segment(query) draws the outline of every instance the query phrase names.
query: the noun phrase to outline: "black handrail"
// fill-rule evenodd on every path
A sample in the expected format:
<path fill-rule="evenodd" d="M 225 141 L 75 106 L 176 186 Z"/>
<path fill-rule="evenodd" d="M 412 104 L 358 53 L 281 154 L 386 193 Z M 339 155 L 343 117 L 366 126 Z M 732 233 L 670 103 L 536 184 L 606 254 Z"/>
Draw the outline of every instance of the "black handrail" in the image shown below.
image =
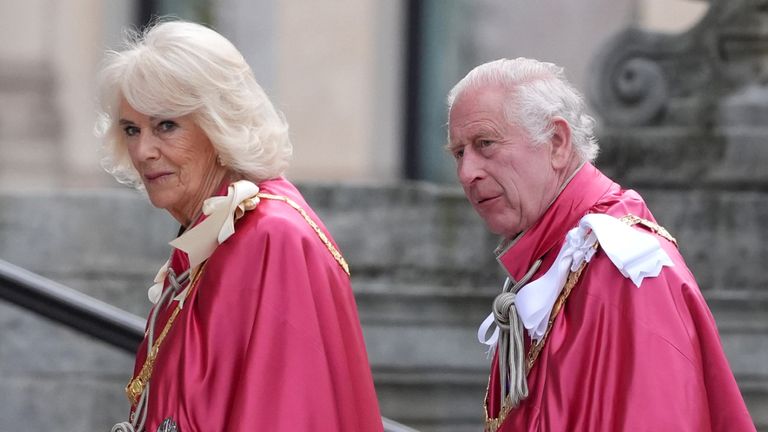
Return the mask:
<path fill-rule="evenodd" d="M 143 338 L 145 323 L 144 319 L 73 289 L 60 284 L 0 259 L 0 298 L 34 312 L 78 331 L 92 336 L 104 342 L 133 354 Z"/>
<path fill-rule="evenodd" d="M 99 300 L 0 259 L 0 298 L 34 312 L 78 331 L 92 336 L 113 346 L 133 354 L 144 337 L 145 320 L 137 316 Z M 413 429 L 386 418 L 382 417 L 385 432 L 418 432 Z"/>

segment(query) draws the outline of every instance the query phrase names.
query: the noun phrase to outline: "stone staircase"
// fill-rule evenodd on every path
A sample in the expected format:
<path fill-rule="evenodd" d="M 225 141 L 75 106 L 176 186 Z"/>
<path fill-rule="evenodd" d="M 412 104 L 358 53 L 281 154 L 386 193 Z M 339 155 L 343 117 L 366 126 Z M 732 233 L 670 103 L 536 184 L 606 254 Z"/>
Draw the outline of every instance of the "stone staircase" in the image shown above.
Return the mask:
<path fill-rule="evenodd" d="M 422 431 L 460 432 L 480 430 L 489 361 L 475 338 L 476 327 L 485 316 L 503 277 L 490 253 L 497 244 L 456 189 L 410 183 L 379 186 L 301 185 L 304 194 L 329 227 L 351 265 L 353 282 L 383 415 Z M 0 193 L 0 257 L 144 317 L 147 312 L 146 287 L 168 252 L 166 244 L 177 228 L 167 215 L 150 207 L 139 193 L 122 189 L 94 191 L 25 194 Z M 0 392 L 9 396 L 0 407 L 0 430 L 52 430 L 91 431 L 106 430 L 129 409 L 121 391 L 133 366 L 131 357 L 10 305 L 0 303 Z M 768 213 L 763 206 L 741 215 L 731 229 L 721 225 L 732 213 L 690 224 L 695 199 L 658 190 L 647 190 L 649 204 L 678 241 L 704 289 L 722 332 L 723 342 L 755 421 L 768 431 L 768 365 L 768 333 L 765 292 L 760 287 L 760 245 L 756 255 L 737 250 L 725 251 L 732 243 L 718 243 L 718 253 L 713 256 L 707 242 L 732 237 L 726 230 L 754 229 L 757 219 Z M 713 267 L 738 266 L 732 262 L 745 262 L 739 286 L 707 284 L 730 279 Z M 765 233 L 752 231 L 751 235 L 757 243 Z"/>

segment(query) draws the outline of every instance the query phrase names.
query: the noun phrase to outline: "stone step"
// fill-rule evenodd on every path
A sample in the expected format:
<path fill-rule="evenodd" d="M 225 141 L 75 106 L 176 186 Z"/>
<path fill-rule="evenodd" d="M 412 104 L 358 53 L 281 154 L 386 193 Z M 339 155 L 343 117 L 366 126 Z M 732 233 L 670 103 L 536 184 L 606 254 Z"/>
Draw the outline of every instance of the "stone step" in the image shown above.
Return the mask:
<path fill-rule="evenodd" d="M 391 369 L 373 367 L 375 382 L 383 413 L 396 413 L 397 420 L 423 432 L 441 431 L 464 432 L 482 430 L 482 403 L 486 388 L 488 376 L 485 370 L 438 368 L 403 368 Z"/>
<path fill-rule="evenodd" d="M 418 190 L 415 185 L 407 185 L 400 192 L 394 188 L 349 187 L 327 190 L 317 187 L 306 187 L 307 195 L 333 234 L 351 266 L 353 277 L 417 285 L 427 283 L 450 287 L 496 286 L 502 274 L 492 255 L 497 240 L 489 234 L 458 191 L 444 188 Z M 0 256 L 20 266 L 56 279 L 101 272 L 116 276 L 145 272 L 151 278 L 168 253 L 168 242 L 176 232 L 176 224 L 163 212 L 152 208 L 140 194 L 121 189 L 99 191 L 25 194 L 0 193 Z M 762 229 L 763 215 L 768 214 L 768 194 L 754 191 L 666 190 L 649 188 L 642 191 L 659 221 L 678 239 L 682 253 L 704 290 L 741 290 L 762 291 L 768 284 L 768 274 L 759 271 L 768 252 L 768 230 Z"/>
<path fill-rule="evenodd" d="M 389 187 L 313 186 L 305 188 L 306 196 L 329 227 L 351 265 L 353 286 L 384 415 L 421 430 L 459 432 L 479 430 L 489 362 L 475 334 L 504 278 L 491 253 L 496 244 L 458 190 L 409 184 Z M 168 252 L 167 242 L 176 234 L 176 224 L 163 212 L 152 208 L 138 192 L 118 190 L 29 194 L 0 193 L 0 257 L 144 317 L 149 309 L 145 291 Z M 768 304 L 764 288 L 768 283 L 762 268 L 768 239 L 760 228 L 766 209 L 761 192 L 694 192 L 653 190 L 646 193 L 659 219 L 680 241 L 681 249 L 700 282 L 719 326 L 724 346 L 755 419 L 765 425 L 768 342 Z M 68 409 L 62 400 L 49 401 L 43 396 L 54 390 L 60 392 L 84 373 L 77 365 L 102 378 L 94 392 L 102 396 L 113 387 L 116 405 L 101 410 L 117 417 L 125 411 L 121 390 L 124 379 L 115 379 L 117 371 L 132 369 L 130 356 L 109 361 L 110 367 L 98 369 L 94 361 L 112 355 L 87 346 L 89 342 L 7 305 L 0 313 L 0 389 L 6 395 L 22 382 L 42 401 L 64 411 Z M 1 419 L 22 411 L 29 398 L 6 410 L 0 409 L 0 430 L 16 430 Z M 72 430 L 95 430 L 59 419 Z M 50 381 L 36 381 L 34 376 L 50 376 Z M 101 417 L 89 417 L 103 427 Z"/>
<path fill-rule="evenodd" d="M 719 189 L 743 190 L 748 189 L 765 191 L 768 186 L 768 172 L 764 168 L 764 161 L 768 160 L 768 149 L 765 145 L 766 128 L 763 120 L 761 127 L 721 127 L 711 131 L 698 127 L 661 127 L 605 130 L 601 135 L 601 141 L 611 143 L 601 147 L 598 165 L 605 174 L 625 184 L 648 189 L 660 187 L 667 189 L 674 187 L 688 190 L 700 187 Z"/>
<path fill-rule="evenodd" d="M 753 376 L 737 376 L 738 383 L 750 413 L 758 431 L 768 431 L 768 379 L 764 376 L 755 377 Z"/>
<path fill-rule="evenodd" d="M 737 332 L 768 333 L 768 292 L 760 290 L 727 290 L 714 291 L 704 291 L 707 302 L 715 317 L 721 332 Z"/>
<path fill-rule="evenodd" d="M 478 430 L 479 414 L 490 365 L 481 345 L 476 341 L 476 330 L 479 323 L 488 313 L 491 301 L 499 287 L 460 288 L 425 284 L 412 285 L 362 281 L 355 284 L 356 297 L 383 412 L 398 420 L 425 431 L 463 430 Z M 768 297 L 761 292 L 745 291 L 718 291 L 704 293 L 719 328 L 724 349 L 755 422 L 759 425 L 765 425 L 768 412 L 768 365 L 764 360 L 768 357 L 768 315 Z"/>

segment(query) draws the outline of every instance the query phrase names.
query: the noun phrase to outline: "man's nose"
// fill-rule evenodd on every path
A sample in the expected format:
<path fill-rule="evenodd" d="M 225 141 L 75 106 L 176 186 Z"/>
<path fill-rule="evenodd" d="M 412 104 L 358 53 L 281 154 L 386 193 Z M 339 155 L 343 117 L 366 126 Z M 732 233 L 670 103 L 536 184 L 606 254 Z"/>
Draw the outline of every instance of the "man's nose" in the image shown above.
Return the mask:
<path fill-rule="evenodd" d="M 482 161 L 468 146 L 459 162 L 457 168 L 457 172 L 460 183 L 464 186 L 468 186 L 473 182 L 482 178 L 483 174 Z"/>

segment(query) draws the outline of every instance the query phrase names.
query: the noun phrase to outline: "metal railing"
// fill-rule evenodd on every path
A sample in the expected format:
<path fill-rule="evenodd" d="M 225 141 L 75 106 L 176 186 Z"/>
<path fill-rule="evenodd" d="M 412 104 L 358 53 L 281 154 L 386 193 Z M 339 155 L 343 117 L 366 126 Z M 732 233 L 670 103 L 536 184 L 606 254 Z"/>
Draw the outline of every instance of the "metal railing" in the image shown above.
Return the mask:
<path fill-rule="evenodd" d="M 71 328 L 94 337 L 106 343 L 134 354 L 143 338 L 145 319 L 130 313 L 5 261 L 0 260 L 0 298 Z"/>
<path fill-rule="evenodd" d="M 34 312 L 77 331 L 91 336 L 108 344 L 133 354 L 144 337 L 145 319 L 87 295 L 0 259 L 0 298 L 23 308 Z M 413 429 L 384 417 L 382 419 L 385 432 L 419 432 Z"/>

